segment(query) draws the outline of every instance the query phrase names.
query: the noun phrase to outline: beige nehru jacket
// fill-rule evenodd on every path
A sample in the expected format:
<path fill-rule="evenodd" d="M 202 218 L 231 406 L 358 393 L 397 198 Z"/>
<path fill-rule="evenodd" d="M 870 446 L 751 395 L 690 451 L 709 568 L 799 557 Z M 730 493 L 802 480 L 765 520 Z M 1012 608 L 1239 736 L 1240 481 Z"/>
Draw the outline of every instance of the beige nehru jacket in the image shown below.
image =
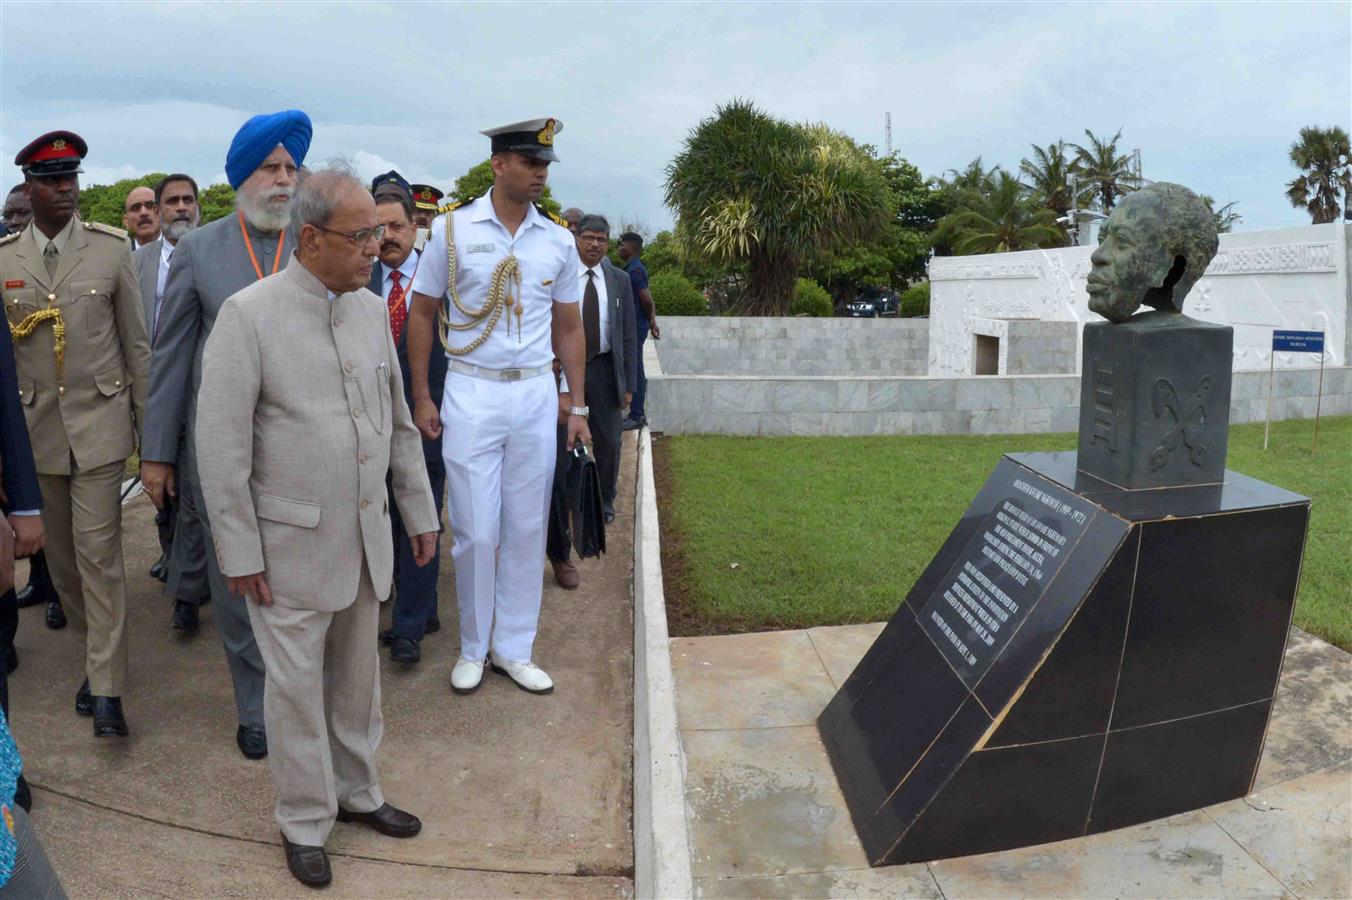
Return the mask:
<path fill-rule="evenodd" d="M 389 597 L 393 564 L 386 472 L 392 472 L 392 491 L 409 535 L 437 531 L 439 523 L 425 467 L 421 439 L 406 404 L 385 304 L 366 288 L 329 298 L 324 285 L 295 259 L 289 267 L 234 294 L 224 303 L 205 347 L 196 430 L 201 485 L 222 571 L 229 577 L 265 572 L 275 604 L 302 609 L 336 612 L 355 601 L 364 557 L 377 597 Z"/>

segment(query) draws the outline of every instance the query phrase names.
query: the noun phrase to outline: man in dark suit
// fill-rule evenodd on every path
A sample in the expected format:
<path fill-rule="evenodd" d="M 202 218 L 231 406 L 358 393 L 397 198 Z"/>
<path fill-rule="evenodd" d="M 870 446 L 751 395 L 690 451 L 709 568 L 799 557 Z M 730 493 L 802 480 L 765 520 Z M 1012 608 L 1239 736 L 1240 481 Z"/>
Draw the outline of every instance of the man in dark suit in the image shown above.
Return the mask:
<path fill-rule="evenodd" d="M 205 539 L 200 521 L 191 508 L 171 495 L 157 512 L 155 520 L 163 555 L 151 568 L 150 575 L 167 584 L 166 591 L 174 600 L 172 628 L 190 633 L 196 632 L 200 623 L 198 607 L 209 600 Z M 161 237 L 138 249 L 133 255 L 142 297 L 146 328 L 153 348 L 158 335 L 165 289 L 171 259 L 180 239 L 200 224 L 196 181 L 186 174 L 170 174 L 153 188 L 154 203 L 161 219 Z"/>
<path fill-rule="evenodd" d="M 609 246 L 609 224 L 603 216 L 585 213 L 578 222 L 575 239 L 582 265 L 579 288 L 582 296 L 582 315 L 587 344 L 585 396 L 590 410 L 588 416 L 603 502 L 603 517 L 606 524 L 613 523 L 623 419 L 632 398 L 632 388 L 636 378 L 637 341 L 632 290 L 627 274 L 613 266 L 606 257 Z M 559 585 L 572 589 L 579 582 L 575 567 L 568 558 L 566 543 L 560 546 L 562 559 L 551 541 L 548 554 Z M 566 381 L 559 388 L 568 394 Z"/>
<path fill-rule="evenodd" d="M 15 557 L 29 556 L 40 551 L 45 538 L 41 516 L 42 500 L 26 422 L 22 409 L 12 338 L 8 327 L 0 327 L 0 468 L 3 474 L 0 483 L 0 506 L 15 534 Z M 18 622 L 18 605 L 15 589 L 0 594 L 0 704 L 6 720 L 10 719 L 7 676 L 17 668 L 19 661 L 14 645 Z M 15 803 L 26 811 L 31 807 L 31 793 L 21 774 L 15 788 Z"/>
<path fill-rule="evenodd" d="M 373 269 L 369 290 L 385 299 L 403 381 L 405 400 L 412 409 L 412 389 L 405 324 L 412 292 L 412 280 L 421 256 L 414 246 L 416 231 L 412 218 L 412 199 L 406 183 L 395 171 L 377 178 L 372 187 L 376 202 L 377 221 L 384 228 L 377 265 Z M 390 514 L 395 545 L 395 596 L 391 629 L 381 635 L 395 661 L 412 664 L 420 661 L 420 642 L 424 635 L 440 629 L 437 605 L 440 545 L 429 562 L 419 567 L 414 561 L 412 544 L 396 507 L 391 505 Z M 424 455 L 439 518 L 442 512 L 446 476 L 440 437 L 435 440 L 423 440 Z M 432 397 L 442 397 L 447 367 L 445 353 L 433 353 L 429 362 L 429 387 Z"/>

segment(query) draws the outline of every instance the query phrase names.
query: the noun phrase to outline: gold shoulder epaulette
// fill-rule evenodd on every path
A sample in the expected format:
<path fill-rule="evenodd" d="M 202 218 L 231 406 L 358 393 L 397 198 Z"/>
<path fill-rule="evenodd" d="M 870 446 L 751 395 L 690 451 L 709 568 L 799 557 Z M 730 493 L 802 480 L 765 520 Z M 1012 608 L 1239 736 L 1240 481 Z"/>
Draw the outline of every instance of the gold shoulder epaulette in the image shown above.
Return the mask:
<path fill-rule="evenodd" d="M 469 201 L 459 200 L 437 207 L 437 214 L 443 214 L 454 210 L 466 204 Z"/>
<path fill-rule="evenodd" d="M 6 244 L 18 239 L 22 233 L 22 231 L 18 231 L 7 234 L 0 238 L 0 245 Z"/>
<path fill-rule="evenodd" d="M 567 229 L 570 225 L 565 219 L 547 210 L 542 204 L 536 203 L 535 206 L 537 210 L 541 215 L 546 217 L 556 224 Z"/>
<path fill-rule="evenodd" d="M 101 232 L 124 240 L 128 239 L 128 234 L 125 230 L 98 222 L 81 220 L 83 227 L 87 230 Z"/>

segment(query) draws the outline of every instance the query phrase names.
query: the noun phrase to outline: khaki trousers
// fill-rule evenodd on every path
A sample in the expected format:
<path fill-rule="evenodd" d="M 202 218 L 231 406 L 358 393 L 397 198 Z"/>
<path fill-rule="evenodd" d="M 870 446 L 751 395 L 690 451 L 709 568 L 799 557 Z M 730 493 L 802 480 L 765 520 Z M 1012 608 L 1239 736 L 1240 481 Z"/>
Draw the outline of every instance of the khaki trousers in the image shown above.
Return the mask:
<path fill-rule="evenodd" d="M 73 625 L 86 633 L 86 670 L 92 695 L 121 697 L 125 689 L 128 664 L 126 629 L 126 591 L 121 529 L 120 489 L 125 466 L 121 461 L 81 472 L 72 457 L 70 475 L 38 475 L 43 502 L 42 518 L 46 535 L 45 547 L 52 582 Z"/>
<path fill-rule="evenodd" d="M 378 782 L 375 755 L 383 734 L 378 647 L 379 602 L 364 564 L 355 601 L 340 612 L 324 612 L 285 607 L 275 595 L 272 607 L 245 601 L 266 672 L 263 707 L 269 746 L 268 764 L 277 793 L 276 818 L 283 834 L 295 845 L 323 846 L 331 829 L 339 806 L 354 812 L 370 812 L 385 803 Z"/>

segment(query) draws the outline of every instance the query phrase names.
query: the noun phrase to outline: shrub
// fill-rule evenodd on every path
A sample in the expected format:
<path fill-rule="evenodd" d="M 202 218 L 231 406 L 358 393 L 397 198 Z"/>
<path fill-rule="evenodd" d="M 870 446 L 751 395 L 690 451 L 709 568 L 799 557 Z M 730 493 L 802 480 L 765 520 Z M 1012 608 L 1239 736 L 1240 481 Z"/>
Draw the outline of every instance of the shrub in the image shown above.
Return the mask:
<path fill-rule="evenodd" d="M 661 316 L 696 316 L 707 315 L 709 311 L 708 303 L 700 291 L 693 283 L 678 272 L 667 270 L 650 274 L 649 287 L 657 314 Z"/>
<path fill-rule="evenodd" d="M 900 317 L 921 317 L 929 315 L 930 299 L 930 282 L 921 282 L 910 287 L 903 292 L 900 299 Z"/>
<path fill-rule="evenodd" d="M 806 278 L 800 278 L 796 281 L 794 296 L 789 306 L 789 314 L 793 316 L 828 317 L 833 315 L 834 309 L 830 294 L 814 280 Z"/>

